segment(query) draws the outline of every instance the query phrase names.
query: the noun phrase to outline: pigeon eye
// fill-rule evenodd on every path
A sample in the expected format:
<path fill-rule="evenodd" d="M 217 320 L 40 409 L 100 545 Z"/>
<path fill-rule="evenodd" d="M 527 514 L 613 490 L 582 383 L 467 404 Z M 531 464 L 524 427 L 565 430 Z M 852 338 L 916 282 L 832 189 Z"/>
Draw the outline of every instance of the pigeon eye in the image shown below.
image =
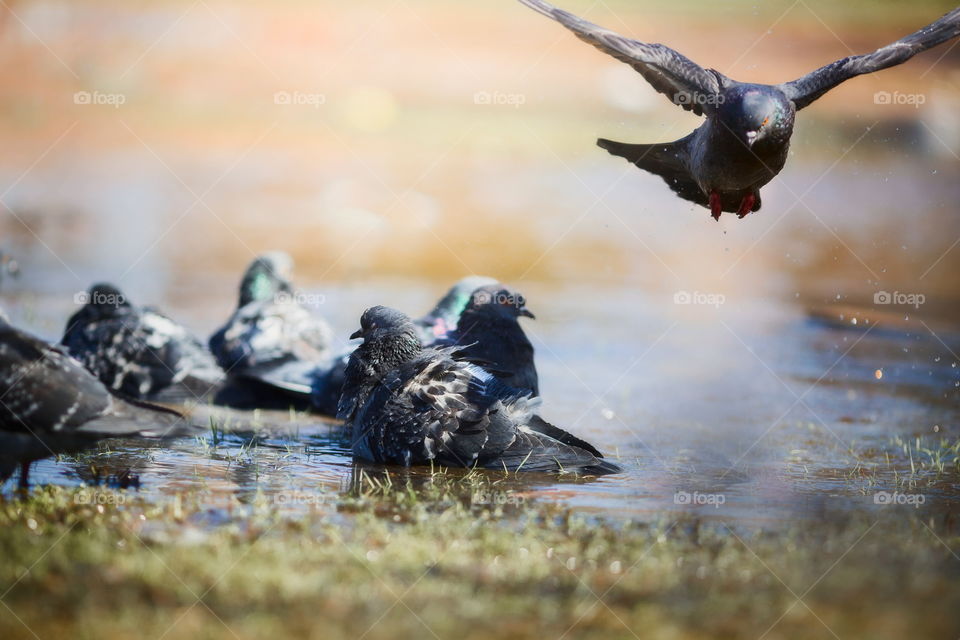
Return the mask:
<path fill-rule="evenodd" d="M 762 123 L 761 122 L 761 127 L 765 126 L 767 125 L 769 121 L 769 117 L 765 117 Z"/>

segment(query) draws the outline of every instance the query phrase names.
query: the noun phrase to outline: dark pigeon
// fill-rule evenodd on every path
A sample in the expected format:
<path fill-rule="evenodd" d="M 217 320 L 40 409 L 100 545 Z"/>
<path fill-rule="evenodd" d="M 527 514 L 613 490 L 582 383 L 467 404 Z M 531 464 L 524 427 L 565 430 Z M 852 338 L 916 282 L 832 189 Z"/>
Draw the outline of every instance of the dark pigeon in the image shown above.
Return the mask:
<path fill-rule="evenodd" d="M 460 315 L 466 307 L 474 290 L 482 286 L 497 284 L 495 279 L 483 276 L 468 276 L 456 282 L 431 311 L 422 317 L 414 321 L 420 339 L 426 344 L 444 336 L 451 331 L 456 328 Z"/>
<path fill-rule="evenodd" d="M 328 324 L 311 310 L 301 304 L 291 282 L 293 260 L 284 252 L 272 252 L 259 257 L 249 266 L 241 282 L 238 307 L 227 323 L 210 338 L 209 346 L 221 367 L 230 375 L 232 386 L 218 396 L 218 401 L 235 406 L 281 407 L 302 405 L 309 406 L 311 388 L 318 368 L 328 368 L 332 359 L 332 332 Z"/>
<path fill-rule="evenodd" d="M 436 342 L 436 346 L 456 346 L 454 357 L 479 365 L 494 375 L 509 387 L 528 392 L 533 396 L 539 396 L 538 377 L 534 361 L 534 348 L 519 323 L 519 317 L 536 318 L 527 308 L 525 297 L 498 284 L 479 287 L 471 295 L 454 331 Z"/>
<path fill-rule="evenodd" d="M 312 375 L 311 390 L 311 403 L 314 411 L 327 416 L 336 417 L 338 410 L 338 406 L 346 376 L 346 370 L 349 362 L 351 351 L 336 357 L 329 366 L 315 368 Z"/>
<path fill-rule="evenodd" d="M 111 394 L 102 383 L 58 346 L 49 344 L 13 327 L 5 321 L 0 321 L 0 478 L 7 479 L 17 466 L 21 467 L 20 484 L 27 487 L 29 464 L 35 460 L 65 452 L 77 451 L 108 437 L 132 437 L 165 438 L 191 433 L 192 428 L 183 415 L 170 409 L 140 401 L 128 401 Z"/>
<path fill-rule="evenodd" d="M 154 309 L 134 306 L 120 290 L 110 284 L 96 284 L 87 292 L 85 305 L 70 318 L 61 342 L 70 354 L 95 375 L 110 390 L 132 398 L 174 402 L 191 402 L 204 400 L 223 383 L 224 374 L 205 345 L 186 329 Z"/>
<path fill-rule="evenodd" d="M 716 220 L 724 212 L 735 212 L 740 218 L 761 208 L 759 189 L 773 179 L 785 165 L 796 112 L 848 79 L 904 63 L 913 56 L 960 35 L 960 7 L 922 29 L 872 53 L 848 57 L 825 66 L 797 80 L 776 85 L 740 83 L 713 69 L 705 69 L 663 44 L 650 44 L 628 39 L 540 0 L 520 0 L 523 4 L 561 23 L 584 41 L 634 68 L 659 92 L 665 94 L 677 105 L 707 119 L 703 125 L 687 136 L 672 143 L 626 144 L 600 138 L 599 146 L 664 179 L 676 195 L 708 208 Z"/>
<path fill-rule="evenodd" d="M 477 365 L 453 359 L 450 348 L 422 348 L 414 323 L 402 313 L 385 307 L 374 307 L 363 313 L 360 330 L 353 335 L 364 339 L 351 356 L 347 369 L 339 413 L 352 440 L 353 455 L 366 461 L 407 466 L 433 464 L 444 466 L 552 472 L 566 471 L 590 474 L 616 473 L 619 469 L 584 448 L 569 445 L 546 433 L 536 430 L 532 423 L 539 400 L 504 384 Z M 551 425 L 545 425 L 556 433 L 567 433 Z"/>

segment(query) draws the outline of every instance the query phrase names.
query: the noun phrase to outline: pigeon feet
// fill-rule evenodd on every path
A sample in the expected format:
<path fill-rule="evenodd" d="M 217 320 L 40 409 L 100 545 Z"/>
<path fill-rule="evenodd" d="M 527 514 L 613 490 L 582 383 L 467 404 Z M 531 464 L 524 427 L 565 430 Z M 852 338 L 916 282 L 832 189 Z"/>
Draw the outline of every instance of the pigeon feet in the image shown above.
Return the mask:
<path fill-rule="evenodd" d="M 717 191 L 711 191 L 709 197 L 709 201 L 712 217 L 718 222 L 722 212 L 722 203 L 720 195 Z"/>
<path fill-rule="evenodd" d="M 756 201 L 756 196 L 752 193 L 747 195 L 742 199 L 740 207 L 737 214 L 740 219 L 751 213 Z"/>

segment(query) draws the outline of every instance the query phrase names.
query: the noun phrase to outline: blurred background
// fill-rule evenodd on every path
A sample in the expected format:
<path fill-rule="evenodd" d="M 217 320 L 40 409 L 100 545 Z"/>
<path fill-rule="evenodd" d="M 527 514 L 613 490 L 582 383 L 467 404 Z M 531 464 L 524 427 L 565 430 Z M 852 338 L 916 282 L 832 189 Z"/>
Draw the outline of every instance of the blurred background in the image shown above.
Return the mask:
<path fill-rule="evenodd" d="M 632 142 L 668 141 L 684 136 L 700 122 L 653 91 L 636 73 L 513 0 L 197 1 L 126 0 L 1 1 L 0 133 L 0 248 L 20 273 L 0 281 L 0 302 L 20 324 L 57 339 L 77 294 L 96 280 L 114 281 L 137 303 L 158 305 L 205 336 L 229 315 L 242 268 L 260 251 L 279 248 L 294 254 L 300 286 L 326 294 L 320 309 L 346 336 L 364 307 L 381 302 L 422 314 L 452 281 L 471 272 L 495 276 L 524 292 L 540 320 L 529 324 L 553 414 L 564 425 L 651 462 L 669 457 L 668 441 L 705 442 L 705 432 L 739 433 L 718 469 L 734 467 L 774 425 L 812 424 L 821 438 L 790 433 L 772 455 L 784 465 L 812 446 L 826 476 L 853 462 L 854 438 L 937 432 L 956 427 L 958 272 L 960 262 L 960 48 L 954 40 L 893 69 L 847 82 L 801 113 L 784 173 L 763 190 L 763 210 L 741 221 L 727 214 L 716 224 L 705 211 L 675 197 L 662 181 L 595 147 L 597 136 Z M 742 1 L 562 0 L 563 7 L 631 37 L 668 44 L 694 60 L 743 81 L 781 82 L 855 52 L 871 51 L 927 24 L 953 7 L 953 1 Z M 879 324 L 895 332 L 861 342 L 858 333 Z M 770 477 L 760 474 L 752 487 L 770 491 Z"/>
<path fill-rule="evenodd" d="M 601 282 L 656 291 L 694 290 L 825 302 L 837 295 L 866 305 L 877 289 L 924 292 L 926 312 L 946 314 L 956 309 L 960 194 L 960 47 L 944 45 L 900 67 L 847 83 L 801 114 L 788 167 L 764 192 L 764 210 L 742 222 L 728 215 L 717 225 L 701 209 L 675 198 L 662 182 L 595 147 L 598 136 L 638 143 L 677 139 L 700 122 L 656 93 L 630 68 L 592 49 L 549 21 L 511 0 L 477 3 L 416 0 L 337 2 L 98 1 L 38 2 L 4 0 L 0 30 L 4 61 L 0 86 L 2 248 L 14 254 L 24 273 L 16 288 L 60 296 L 83 289 L 94 279 L 118 280 L 140 302 L 211 294 L 223 279 L 232 284 L 255 253 L 278 246 L 294 253 L 304 285 L 388 277 L 433 280 L 438 288 L 465 272 L 489 273 L 519 286 L 526 281 Z M 564 7 L 630 36 L 667 43 L 693 59 L 743 81 L 783 82 L 847 54 L 872 50 L 930 22 L 952 7 L 952 1 L 656 2 L 567 0 Z"/>

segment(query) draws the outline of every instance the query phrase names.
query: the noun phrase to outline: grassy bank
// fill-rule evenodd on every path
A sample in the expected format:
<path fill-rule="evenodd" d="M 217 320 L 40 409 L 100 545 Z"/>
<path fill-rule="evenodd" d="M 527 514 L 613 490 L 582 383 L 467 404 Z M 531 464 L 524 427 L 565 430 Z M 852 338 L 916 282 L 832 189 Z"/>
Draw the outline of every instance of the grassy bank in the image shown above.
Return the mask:
<path fill-rule="evenodd" d="M 950 549 L 960 549 L 960 538 L 949 522 L 927 521 L 909 506 L 853 516 L 843 523 L 799 522 L 772 532 L 727 529 L 722 523 L 666 519 L 657 524 L 604 523 L 498 492 L 498 486 L 484 477 L 438 478 L 416 489 L 396 484 L 373 486 L 340 498 L 336 511 L 304 508 L 294 513 L 276 500 L 212 510 L 202 507 L 201 496 L 188 495 L 151 505 L 128 493 L 102 490 L 37 489 L 28 499 L 0 502 L 0 638 L 142 638 L 215 637 L 417 638 L 712 637 L 736 638 L 957 637 L 960 625 L 955 613 L 960 605 L 960 561 Z M 496 497 L 494 506 L 463 498 L 465 482 L 469 493 Z"/>

